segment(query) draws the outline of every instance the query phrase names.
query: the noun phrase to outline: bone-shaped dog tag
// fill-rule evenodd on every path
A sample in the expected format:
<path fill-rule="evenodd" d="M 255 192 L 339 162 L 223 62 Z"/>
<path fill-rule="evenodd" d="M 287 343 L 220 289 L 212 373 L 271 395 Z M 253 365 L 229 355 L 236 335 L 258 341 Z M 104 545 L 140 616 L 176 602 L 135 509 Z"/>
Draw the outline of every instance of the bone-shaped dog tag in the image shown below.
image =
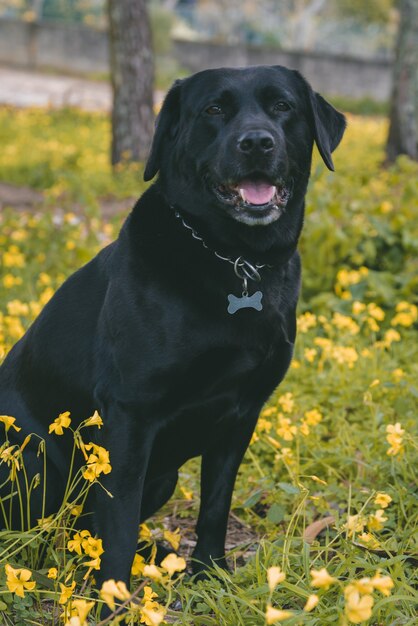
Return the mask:
<path fill-rule="evenodd" d="M 258 311 L 261 311 L 263 307 L 261 301 L 263 295 L 261 291 L 257 291 L 250 296 L 246 295 L 240 296 L 242 297 L 237 297 L 231 294 L 228 295 L 228 300 L 229 304 L 227 309 L 228 313 L 233 314 L 240 309 L 247 308 L 252 308 Z"/>

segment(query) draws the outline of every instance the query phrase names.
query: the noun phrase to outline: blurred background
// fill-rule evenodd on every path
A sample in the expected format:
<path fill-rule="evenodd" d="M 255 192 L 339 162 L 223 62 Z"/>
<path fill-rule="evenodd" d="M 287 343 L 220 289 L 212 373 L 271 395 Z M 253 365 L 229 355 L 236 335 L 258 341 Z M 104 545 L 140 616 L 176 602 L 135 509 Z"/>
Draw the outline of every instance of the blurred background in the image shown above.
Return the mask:
<path fill-rule="evenodd" d="M 109 111 L 113 105 L 111 158 L 114 165 L 129 153 L 132 160 L 142 160 L 146 157 L 153 129 L 153 107 L 158 107 L 164 92 L 174 79 L 208 67 L 282 64 L 300 71 L 313 85 L 316 90 L 334 99 L 335 104 L 345 110 L 381 113 L 389 112 L 389 100 L 393 94 L 397 35 L 410 29 L 417 49 L 417 0 L 372 0 L 366 3 L 356 0 L 244 0 L 128 0 L 120 4 L 112 0 L 0 0 L 0 102 L 20 106 L 77 106 L 84 109 Z M 402 146 L 397 146 L 388 157 L 392 160 L 399 153 L 413 154 Z"/>
<path fill-rule="evenodd" d="M 390 73 L 399 18 L 395 0 L 372 0 L 366 3 L 356 0 L 244 0 L 151 0 L 145 3 L 152 26 L 157 87 L 165 89 L 175 77 L 210 66 L 224 65 L 231 66 L 265 63 L 284 63 L 301 70 L 316 84 L 318 90 L 354 99 L 367 98 L 377 102 L 387 101 L 390 90 Z M 105 0 L 0 0 L 0 64 L 35 70 L 52 70 L 104 79 L 109 70 L 109 11 Z"/>

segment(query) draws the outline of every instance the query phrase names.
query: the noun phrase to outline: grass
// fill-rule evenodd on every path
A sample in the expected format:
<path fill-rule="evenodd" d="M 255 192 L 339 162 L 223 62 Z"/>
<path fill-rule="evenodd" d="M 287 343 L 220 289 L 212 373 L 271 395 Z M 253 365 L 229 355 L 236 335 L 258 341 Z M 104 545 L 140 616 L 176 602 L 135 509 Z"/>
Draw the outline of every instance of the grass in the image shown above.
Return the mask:
<path fill-rule="evenodd" d="M 139 589 L 140 604 L 131 608 L 132 623 L 225 626 L 263 626 L 269 623 L 312 626 L 362 624 L 373 626 L 417 624 L 417 439 L 416 418 L 418 390 L 417 330 L 418 166 L 404 158 L 387 171 L 381 168 L 386 125 L 381 118 L 349 116 L 349 131 L 335 157 L 336 174 L 329 174 L 316 156 L 307 205 L 307 216 L 301 247 L 304 266 L 303 291 L 298 320 L 299 329 L 294 361 L 286 379 L 265 408 L 240 470 L 233 500 L 229 559 L 233 573 L 217 572 L 208 582 L 192 582 L 179 560 L 155 570 L 136 559 L 132 590 Z M 107 161 L 109 126 L 105 116 L 70 111 L 19 110 L 0 108 L 0 180 L 31 186 L 44 192 L 45 202 L 32 212 L 5 209 L 0 216 L 0 360 L 64 279 L 116 235 L 122 220 L 120 213 L 104 221 L 99 210 L 103 199 L 133 197 L 142 193 L 141 167 L 124 165 L 113 174 Z M 0 531 L 0 622 L 8 625 L 64 623 L 73 626 L 98 622 L 98 600 L 91 585 L 95 565 L 86 565 L 100 557 L 100 538 L 78 537 L 72 527 L 78 511 L 69 494 L 60 512 L 27 532 Z M 196 459 L 181 468 L 179 485 L 170 504 L 140 532 L 150 540 L 164 537 L 174 548 L 180 535 L 179 554 L 188 554 L 199 503 L 199 466 Z M 9 449 L 7 443 L 0 446 L 0 461 L 12 470 L 25 453 Z M 116 606 L 129 598 L 125 589 L 111 586 L 101 601 L 116 596 Z M 80 475 L 79 479 L 88 491 L 92 481 Z M 173 567 L 182 573 L 172 577 Z"/>

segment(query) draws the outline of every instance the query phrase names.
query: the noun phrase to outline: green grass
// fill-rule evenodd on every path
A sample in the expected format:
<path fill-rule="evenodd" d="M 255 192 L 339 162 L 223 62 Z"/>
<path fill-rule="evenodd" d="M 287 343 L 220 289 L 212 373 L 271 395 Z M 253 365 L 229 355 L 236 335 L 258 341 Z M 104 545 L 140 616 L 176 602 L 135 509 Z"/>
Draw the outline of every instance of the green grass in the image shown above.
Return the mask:
<path fill-rule="evenodd" d="M 301 247 L 304 269 L 298 335 L 293 366 L 263 412 L 256 433 L 239 472 L 232 507 L 230 574 L 219 571 L 209 581 L 196 583 L 183 573 L 174 581 L 163 568 L 160 581 L 145 578 L 158 596 L 150 606 L 167 608 L 166 622 L 179 625 L 264 626 L 267 606 L 291 612 L 278 623 L 312 626 L 362 624 L 373 626 L 417 624 L 417 593 L 418 529 L 416 507 L 418 444 L 416 421 L 418 390 L 417 328 L 418 166 L 404 158 L 387 171 L 381 168 L 386 127 L 383 119 L 350 117 L 348 134 L 335 156 L 336 174 L 328 173 L 316 156 L 307 204 L 307 216 Z M 107 223 L 100 216 L 101 199 L 134 197 L 142 192 L 141 166 L 123 166 L 114 174 L 107 162 L 109 127 L 106 117 L 69 111 L 18 111 L 0 108 L 0 180 L 32 186 L 45 192 L 45 202 L 33 212 L 7 209 L 0 214 L 0 360 L 7 352 L 63 280 L 117 234 L 122 219 L 119 214 Z M 77 613 L 77 599 L 95 600 L 86 623 L 98 623 L 98 605 L 90 578 L 83 579 L 92 556 L 83 549 L 80 556 L 67 547 L 74 535 L 68 497 L 61 512 L 49 522 L 27 532 L 0 531 L 0 622 L 5 625 L 54 624 L 54 615 L 67 608 L 66 622 L 70 624 L 70 608 Z M 174 498 L 148 525 L 153 538 L 162 537 L 165 529 L 180 526 L 180 554 L 186 554 L 199 503 L 199 463 L 195 459 L 183 466 Z M 7 586 L 5 564 L 29 570 L 37 586 L 20 597 Z M 329 589 L 313 587 L 311 571 L 325 568 L 334 579 Z M 374 578 L 377 572 L 394 582 L 388 596 L 362 578 Z M 267 570 L 278 565 L 287 577 L 273 589 L 268 589 Z M 311 612 L 304 610 L 306 599 L 315 593 L 320 601 Z M 392 498 L 386 509 L 374 501 L 379 492 Z M 60 584 L 69 589 L 73 580 L 76 585 L 65 605 Z M 0 461 L 12 463 L 4 446 L 0 448 Z M 143 576 L 133 576 L 132 590 L 140 586 Z M 50 567 L 57 568 L 57 579 L 47 577 Z M 135 619 L 151 620 L 137 611 Z M 323 523 L 318 533 L 312 523 Z"/>

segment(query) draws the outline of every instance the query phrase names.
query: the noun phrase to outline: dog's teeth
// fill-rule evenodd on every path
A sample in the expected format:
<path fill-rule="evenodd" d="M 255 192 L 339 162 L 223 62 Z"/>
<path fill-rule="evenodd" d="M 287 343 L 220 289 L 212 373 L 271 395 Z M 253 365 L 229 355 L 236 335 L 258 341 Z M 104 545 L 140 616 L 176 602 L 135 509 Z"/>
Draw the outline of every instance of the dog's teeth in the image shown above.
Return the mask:
<path fill-rule="evenodd" d="M 241 197 L 244 202 L 248 201 L 246 199 L 246 194 L 244 189 L 240 188 L 238 189 L 240 190 L 238 190 Z"/>

